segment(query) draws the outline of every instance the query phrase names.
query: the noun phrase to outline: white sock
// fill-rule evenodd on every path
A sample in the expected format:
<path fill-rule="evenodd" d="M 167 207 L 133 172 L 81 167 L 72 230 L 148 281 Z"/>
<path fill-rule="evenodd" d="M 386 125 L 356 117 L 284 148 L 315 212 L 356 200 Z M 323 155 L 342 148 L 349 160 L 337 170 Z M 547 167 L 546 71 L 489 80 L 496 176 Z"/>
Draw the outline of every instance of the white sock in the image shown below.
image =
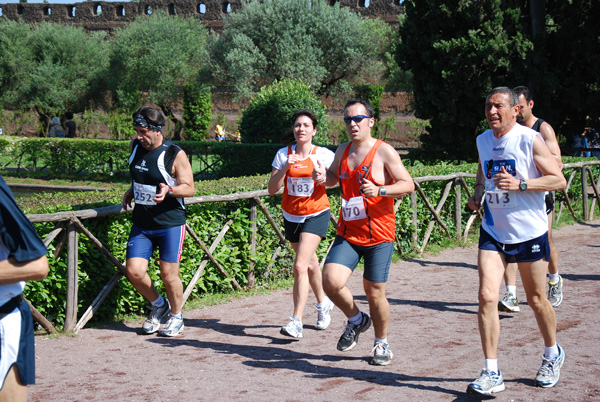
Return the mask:
<path fill-rule="evenodd" d="M 348 318 L 348 322 L 353 325 L 359 325 L 362 321 L 362 312 L 359 311 L 359 312 L 356 316 Z"/>
<path fill-rule="evenodd" d="M 153 307 L 159 307 L 157 308 L 163 307 L 166 301 L 165 300 L 160 294 L 157 299 L 152 302 L 151 303 Z"/>
<path fill-rule="evenodd" d="M 375 337 L 375 341 L 373 342 L 378 343 L 382 343 L 387 344 L 388 342 L 387 337 L 385 338 L 381 338 L 383 339 Z"/>
<path fill-rule="evenodd" d="M 554 346 L 550 347 L 545 346 L 545 350 L 544 355 L 546 357 L 553 358 L 558 356 L 559 354 L 558 348 L 556 344 Z"/>
<path fill-rule="evenodd" d="M 330 302 L 330 300 L 326 295 L 322 302 L 317 304 L 317 308 L 319 308 L 319 309 Z"/>
<path fill-rule="evenodd" d="M 558 283 L 559 279 L 559 274 L 557 273 L 555 274 L 549 274 L 549 278 L 548 282 L 554 284 Z"/>
<path fill-rule="evenodd" d="M 498 368 L 497 359 L 485 359 L 485 369 L 489 371 L 492 371 L 498 373 Z"/>
<path fill-rule="evenodd" d="M 512 295 L 516 297 L 516 285 L 507 285 L 506 287 L 506 291 L 512 293 Z"/>
<path fill-rule="evenodd" d="M 182 314 L 181 312 L 177 314 L 170 313 L 170 316 L 178 319 L 182 319 Z"/>

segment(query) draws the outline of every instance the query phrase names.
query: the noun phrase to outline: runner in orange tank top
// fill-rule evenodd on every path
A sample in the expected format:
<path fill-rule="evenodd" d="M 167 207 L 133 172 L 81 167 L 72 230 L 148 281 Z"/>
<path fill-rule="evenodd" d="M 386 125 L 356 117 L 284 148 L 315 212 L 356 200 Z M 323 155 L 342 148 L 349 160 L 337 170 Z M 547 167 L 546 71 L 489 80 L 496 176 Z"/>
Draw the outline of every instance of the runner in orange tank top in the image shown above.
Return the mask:
<path fill-rule="evenodd" d="M 393 250 L 393 241 L 395 237 L 395 226 L 394 199 L 414 192 L 414 183 L 396 151 L 390 145 L 371 136 L 371 130 L 375 122 L 371 105 L 363 99 L 351 99 L 346 103 L 344 118 L 350 142 L 338 146 L 333 163 L 327 171 L 320 164 L 313 172 L 314 181 L 330 186 L 340 183 L 342 208 L 339 219 L 336 238 L 327 257 L 323 273 L 323 286 L 326 293 L 348 318 L 345 330 L 338 342 L 337 349 L 343 351 L 351 350 L 357 343 L 359 335 L 371 326 L 371 317 L 359 310 L 346 284 L 358 262 L 364 258 L 363 284 L 369 304 L 375 335 L 371 365 L 388 365 L 393 357 L 387 338 L 390 310 L 385 291 Z"/>
<path fill-rule="evenodd" d="M 334 306 L 332 302 L 325 294 L 322 287 L 322 277 L 316 250 L 321 240 L 326 237 L 330 219 L 330 209 L 325 187 L 313 181 L 312 172 L 318 164 L 328 167 L 334 159 L 334 153 L 326 148 L 313 145 L 312 140 L 317 131 L 317 118 L 310 110 L 300 110 L 295 113 L 292 119 L 296 144 L 280 149 L 274 159 L 272 173 L 268 186 L 269 194 L 274 195 L 284 186 L 282 205 L 286 239 L 290 241 L 296 254 L 294 265 L 294 283 L 293 292 L 294 310 L 289 322 L 281 328 L 280 334 L 296 338 L 303 338 L 302 321 L 303 311 L 308 298 L 309 286 L 313 289 L 317 302 L 317 329 L 326 329 L 331 321 L 330 313 Z"/>

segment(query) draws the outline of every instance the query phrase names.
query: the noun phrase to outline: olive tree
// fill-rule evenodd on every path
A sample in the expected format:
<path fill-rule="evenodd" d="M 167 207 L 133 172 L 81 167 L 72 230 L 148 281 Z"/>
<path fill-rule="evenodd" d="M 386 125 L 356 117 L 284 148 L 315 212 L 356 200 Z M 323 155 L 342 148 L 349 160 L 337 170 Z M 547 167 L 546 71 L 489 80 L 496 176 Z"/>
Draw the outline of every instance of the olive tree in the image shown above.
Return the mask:
<path fill-rule="evenodd" d="M 178 137 L 183 127 L 182 116 L 175 115 L 173 110 L 183 96 L 185 84 L 196 80 L 199 73 L 205 66 L 208 60 L 206 48 L 207 30 L 198 19 L 166 15 L 162 12 L 156 12 L 149 16 L 140 16 L 133 22 L 117 30 L 111 40 L 110 64 L 108 81 L 117 105 L 125 110 L 135 110 L 144 102 L 153 103 L 160 107 L 176 126 L 175 137 Z"/>
<path fill-rule="evenodd" d="M 88 34 L 82 28 L 57 24 L 43 23 L 38 26 L 0 19 L 0 81 L 2 89 L 0 93 L 0 107 L 18 110 L 31 109 L 36 111 L 42 119 L 49 123 L 51 115 L 59 115 L 68 110 L 84 110 L 91 100 L 98 97 L 98 90 L 101 86 L 101 79 L 108 64 L 108 46 L 104 39 L 104 33 Z"/>
<path fill-rule="evenodd" d="M 378 79 L 384 66 L 378 57 L 383 46 L 387 27 L 382 21 L 365 19 L 348 8 L 339 7 L 339 2 L 332 6 L 322 0 L 251 0 L 242 2 L 241 10 L 225 17 L 222 36 L 213 36 L 210 47 L 212 57 L 215 62 L 212 70 L 215 81 L 233 88 L 241 97 L 248 97 L 255 93 L 263 86 L 282 79 L 301 79 L 320 94 L 346 93 L 350 91 L 350 84 L 364 84 Z"/>

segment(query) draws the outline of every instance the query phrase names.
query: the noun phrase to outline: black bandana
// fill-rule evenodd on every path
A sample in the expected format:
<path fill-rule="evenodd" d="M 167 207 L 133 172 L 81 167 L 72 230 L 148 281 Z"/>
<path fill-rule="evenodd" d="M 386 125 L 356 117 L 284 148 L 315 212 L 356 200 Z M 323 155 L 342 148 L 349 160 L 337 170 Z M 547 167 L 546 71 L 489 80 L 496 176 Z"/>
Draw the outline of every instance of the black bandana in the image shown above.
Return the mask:
<path fill-rule="evenodd" d="M 140 126 L 148 129 L 153 131 L 162 132 L 162 126 L 160 125 L 155 125 L 147 121 L 145 117 L 138 113 L 133 116 L 133 126 L 135 127 Z"/>

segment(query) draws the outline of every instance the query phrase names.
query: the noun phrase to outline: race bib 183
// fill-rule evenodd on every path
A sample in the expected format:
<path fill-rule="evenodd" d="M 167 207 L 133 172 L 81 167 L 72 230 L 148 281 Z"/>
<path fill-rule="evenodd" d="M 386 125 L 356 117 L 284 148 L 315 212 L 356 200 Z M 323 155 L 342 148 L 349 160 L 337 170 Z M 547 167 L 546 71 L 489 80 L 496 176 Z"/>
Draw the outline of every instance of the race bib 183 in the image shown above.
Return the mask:
<path fill-rule="evenodd" d="M 314 180 L 310 177 L 288 177 L 287 184 L 287 188 L 288 194 L 292 196 L 303 197 L 309 197 L 313 194 L 314 188 Z"/>

